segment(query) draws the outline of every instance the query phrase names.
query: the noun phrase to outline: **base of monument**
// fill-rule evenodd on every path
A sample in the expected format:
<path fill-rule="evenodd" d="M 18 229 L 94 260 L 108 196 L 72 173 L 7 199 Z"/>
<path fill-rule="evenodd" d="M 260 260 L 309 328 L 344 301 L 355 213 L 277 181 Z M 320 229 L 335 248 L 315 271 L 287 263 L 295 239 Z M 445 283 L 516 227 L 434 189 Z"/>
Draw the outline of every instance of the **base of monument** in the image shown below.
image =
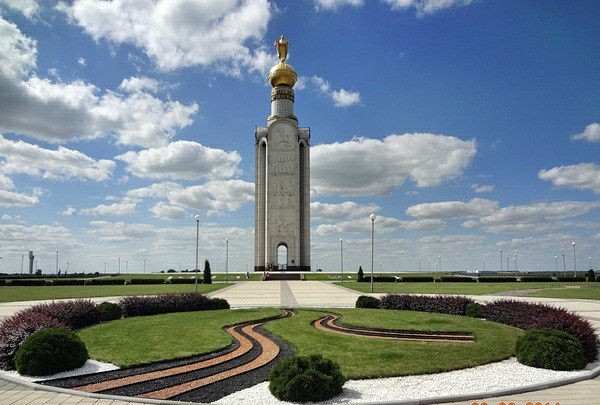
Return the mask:
<path fill-rule="evenodd" d="M 263 272 L 267 271 L 274 272 L 310 272 L 311 270 L 311 266 L 287 266 L 284 268 L 279 268 L 276 266 L 274 266 L 269 270 L 266 269 L 266 266 L 254 266 L 254 271 L 257 272 Z"/>

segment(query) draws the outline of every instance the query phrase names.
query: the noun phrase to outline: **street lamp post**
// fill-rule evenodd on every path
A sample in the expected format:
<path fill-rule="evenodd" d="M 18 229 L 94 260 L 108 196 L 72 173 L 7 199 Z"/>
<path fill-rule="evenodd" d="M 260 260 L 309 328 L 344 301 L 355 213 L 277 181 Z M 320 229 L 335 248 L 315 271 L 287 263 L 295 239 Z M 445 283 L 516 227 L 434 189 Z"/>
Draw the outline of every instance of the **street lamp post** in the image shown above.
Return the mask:
<path fill-rule="evenodd" d="M 194 218 L 196 222 L 196 241 L 195 262 L 195 291 L 197 294 L 198 290 L 198 279 L 197 281 L 198 273 L 198 255 L 199 235 L 199 222 L 200 218 L 201 218 L 199 214 L 196 214 Z"/>
<path fill-rule="evenodd" d="M 589 269 L 592 269 L 592 260 L 591 256 L 588 257 L 589 265 Z"/>
<path fill-rule="evenodd" d="M 22 254 L 21 257 L 21 275 L 23 272 L 23 266 L 24 258 L 24 254 Z"/>
<path fill-rule="evenodd" d="M 342 284 L 344 282 L 343 267 L 343 238 L 341 237 L 339 238 L 340 246 L 340 262 L 341 276 L 341 280 Z"/>
<path fill-rule="evenodd" d="M 503 249 L 500 249 L 500 260 L 501 268 L 500 270 L 502 273 L 503 269 Z"/>
<path fill-rule="evenodd" d="M 128 272 L 128 260 L 126 260 L 126 275 Z"/>
<path fill-rule="evenodd" d="M 121 259 L 119 255 L 118 257 L 118 274 L 120 274 L 121 268 Z"/>
<path fill-rule="evenodd" d="M 421 258 L 419 255 L 418 260 L 418 270 L 420 274 L 421 271 Z"/>
<path fill-rule="evenodd" d="M 144 256 L 143 261 L 143 272 L 145 275 L 146 271 L 146 259 Z"/>
<path fill-rule="evenodd" d="M 574 275 L 576 278 L 576 252 L 575 248 L 576 244 L 573 240 L 572 244 L 573 250 L 574 268 Z"/>
<path fill-rule="evenodd" d="M 370 286 L 371 292 L 372 294 L 374 289 L 373 286 L 373 280 L 374 274 L 373 276 L 374 256 L 374 220 L 376 219 L 376 215 L 372 212 L 369 217 L 371 221 L 371 273 L 371 281 Z"/>
<path fill-rule="evenodd" d="M 485 260 L 482 260 L 482 272 L 485 272 Z"/>
<path fill-rule="evenodd" d="M 517 264 L 518 266 L 517 257 L 517 253 L 515 250 L 514 257 L 514 269 L 515 273 L 518 272 L 518 269 Z"/>
<path fill-rule="evenodd" d="M 225 279 L 226 285 L 228 282 L 228 265 L 229 261 L 228 258 L 228 254 L 229 248 L 228 250 L 229 237 L 225 238 L 226 244 L 226 253 L 225 268 L 226 272 Z"/>
<path fill-rule="evenodd" d="M 430 259 L 427 260 L 428 266 L 428 272 L 431 273 L 430 260 Z"/>
<path fill-rule="evenodd" d="M 56 273 L 58 276 L 59 268 L 59 250 L 56 250 Z"/>
<path fill-rule="evenodd" d="M 442 258 L 440 254 L 438 257 L 439 267 L 439 271 L 442 272 Z"/>
<path fill-rule="evenodd" d="M 562 254 L 563 262 L 563 275 L 566 276 L 566 261 L 565 256 L 566 255 Z"/>
<path fill-rule="evenodd" d="M 558 256 L 556 256 L 554 257 L 555 261 L 555 273 L 558 273 L 558 263 L 557 265 Z"/>

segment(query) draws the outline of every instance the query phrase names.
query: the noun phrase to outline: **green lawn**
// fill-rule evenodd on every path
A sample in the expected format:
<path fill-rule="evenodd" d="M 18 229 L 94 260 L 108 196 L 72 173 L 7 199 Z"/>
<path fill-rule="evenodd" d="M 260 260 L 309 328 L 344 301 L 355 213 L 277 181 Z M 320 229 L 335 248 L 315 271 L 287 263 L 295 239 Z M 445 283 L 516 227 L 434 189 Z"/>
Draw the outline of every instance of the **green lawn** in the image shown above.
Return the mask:
<path fill-rule="evenodd" d="M 578 299 L 600 300 L 600 283 L 596 282 L 597 283 L 578 283 L 580 288 L 566 288 L 541 291 L 529 294 L 527 296 L 540 297 L 555 298 Z"/>
<path fill-rule="evenodd" d="M 39 300 L 71 298 L 85 298 L 111 296 L 144 295 L 165 293 L 194 292 L 194 284 L 185 285 L 181 284 L 177 285 L 163 284 L 159 285 L 119 285 L 97 286 L 0 286 L 0 302 Z M 202 293 L 208 293 L 226 287 L 226 284 L 198 285 L 198 291 Z"/>
<path fill-rule="evenodd" d="M 128 318 L 96 325 L 79 331 L 78 334 L 85 344 L 91 357 L 97 360 L 110 362 L 123 367 L 157 361 L 185 357 L 197 354 L 211 352 L 226 347 L 232 342 L 231 336 L 222 330 L 222 326 L 278 315 L 282 310 L 272 309 L 225 310 L 176 313 L 151 316 Z"/>
<path fill-rule="evenodd" d="M 321 317 L 326 310 L 297 310 L 298 316 L 270 322 L 264 327 L 293 345 L 298 354 L 304 355 L 318 353 L 339 362 L 345 375 L 350 378 L 365 378 L 430 373 L 475 366 L 507 358 L 513 355 L 514 342 L 520 331 L 514 328 L 478 319 L 439 314 L 363 309 L 339 309 L 331 310 L 342 315 L 341 321 L 346 324 L 384 328 L 445 331 L 467 331 L 475 334 L 476 343 L 443 343 L 399 341 L 342 335 L 318 330 L 310 326 L 311 321 Z M 250 310 L 230 310 L 183 313 L 124 319 L 90 327 L 79 332 L 93 358 L 125 366 L 213 351 L 226 346 L 230 343 L 230 338 L 221 330 L 222 326 L 246 320 L 256 319 L 280 313 L 280 309 L 254 309 Z"/>
<path fill-rule="evenodd" d="M 545 289 L 558 289 L 553 291 L 574 291 L 566 287 L 584 287 L 590 283 L 566 282 L 520 282 L 498 283 L 454 283 L 450 282 L 442 283 L 441 282 L 435 283 L 429 282 L 419 283 L 407 282 L 385 283 L 380 283 L 374 282 L 374 293 L 410 293 L 433 294 L 453 294 L 476 295 L 482 295 L 507 291 L 520 290 Z M 370 292 L 370 283 L 360 283 L 354 281 L 335 284 L 339 285 L 362 292 Z M 545 294 L 551 291 L 544 291 L 542 294 Z M 549 295 L 538 295 L 541 296 L 547 296 Z"/>

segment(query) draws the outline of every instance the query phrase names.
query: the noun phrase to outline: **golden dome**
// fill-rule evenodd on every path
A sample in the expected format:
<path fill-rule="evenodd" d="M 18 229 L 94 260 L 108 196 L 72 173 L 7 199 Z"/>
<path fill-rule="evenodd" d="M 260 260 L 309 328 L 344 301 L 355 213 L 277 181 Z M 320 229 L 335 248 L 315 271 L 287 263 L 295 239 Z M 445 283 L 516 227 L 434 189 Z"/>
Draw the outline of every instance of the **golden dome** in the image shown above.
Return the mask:
<path fill-rule="evenodd" d="M 293 87 L 297 80 L 297 75 L 294 69 L 283 61 L 280 61 L 277 65 L 273 66 L 270 71 L 268 77 L 270 83 L 272 87 L 283 86 Z"/>

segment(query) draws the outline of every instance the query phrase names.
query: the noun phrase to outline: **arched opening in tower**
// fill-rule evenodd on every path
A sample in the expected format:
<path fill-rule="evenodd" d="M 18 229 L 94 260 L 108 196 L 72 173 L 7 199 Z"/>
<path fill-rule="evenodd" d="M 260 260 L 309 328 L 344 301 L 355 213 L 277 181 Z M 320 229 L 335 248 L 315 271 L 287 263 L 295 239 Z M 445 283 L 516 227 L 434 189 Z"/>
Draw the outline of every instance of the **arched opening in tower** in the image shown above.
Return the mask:
<path fill-rule="evenodd" d="M 279 270 L 284 270 L 287 268 L 288 258 L 288 249 L 286 245 L 282 243 L 282 244 L 279 245 L 277 249 L 278 267 Z"/>

